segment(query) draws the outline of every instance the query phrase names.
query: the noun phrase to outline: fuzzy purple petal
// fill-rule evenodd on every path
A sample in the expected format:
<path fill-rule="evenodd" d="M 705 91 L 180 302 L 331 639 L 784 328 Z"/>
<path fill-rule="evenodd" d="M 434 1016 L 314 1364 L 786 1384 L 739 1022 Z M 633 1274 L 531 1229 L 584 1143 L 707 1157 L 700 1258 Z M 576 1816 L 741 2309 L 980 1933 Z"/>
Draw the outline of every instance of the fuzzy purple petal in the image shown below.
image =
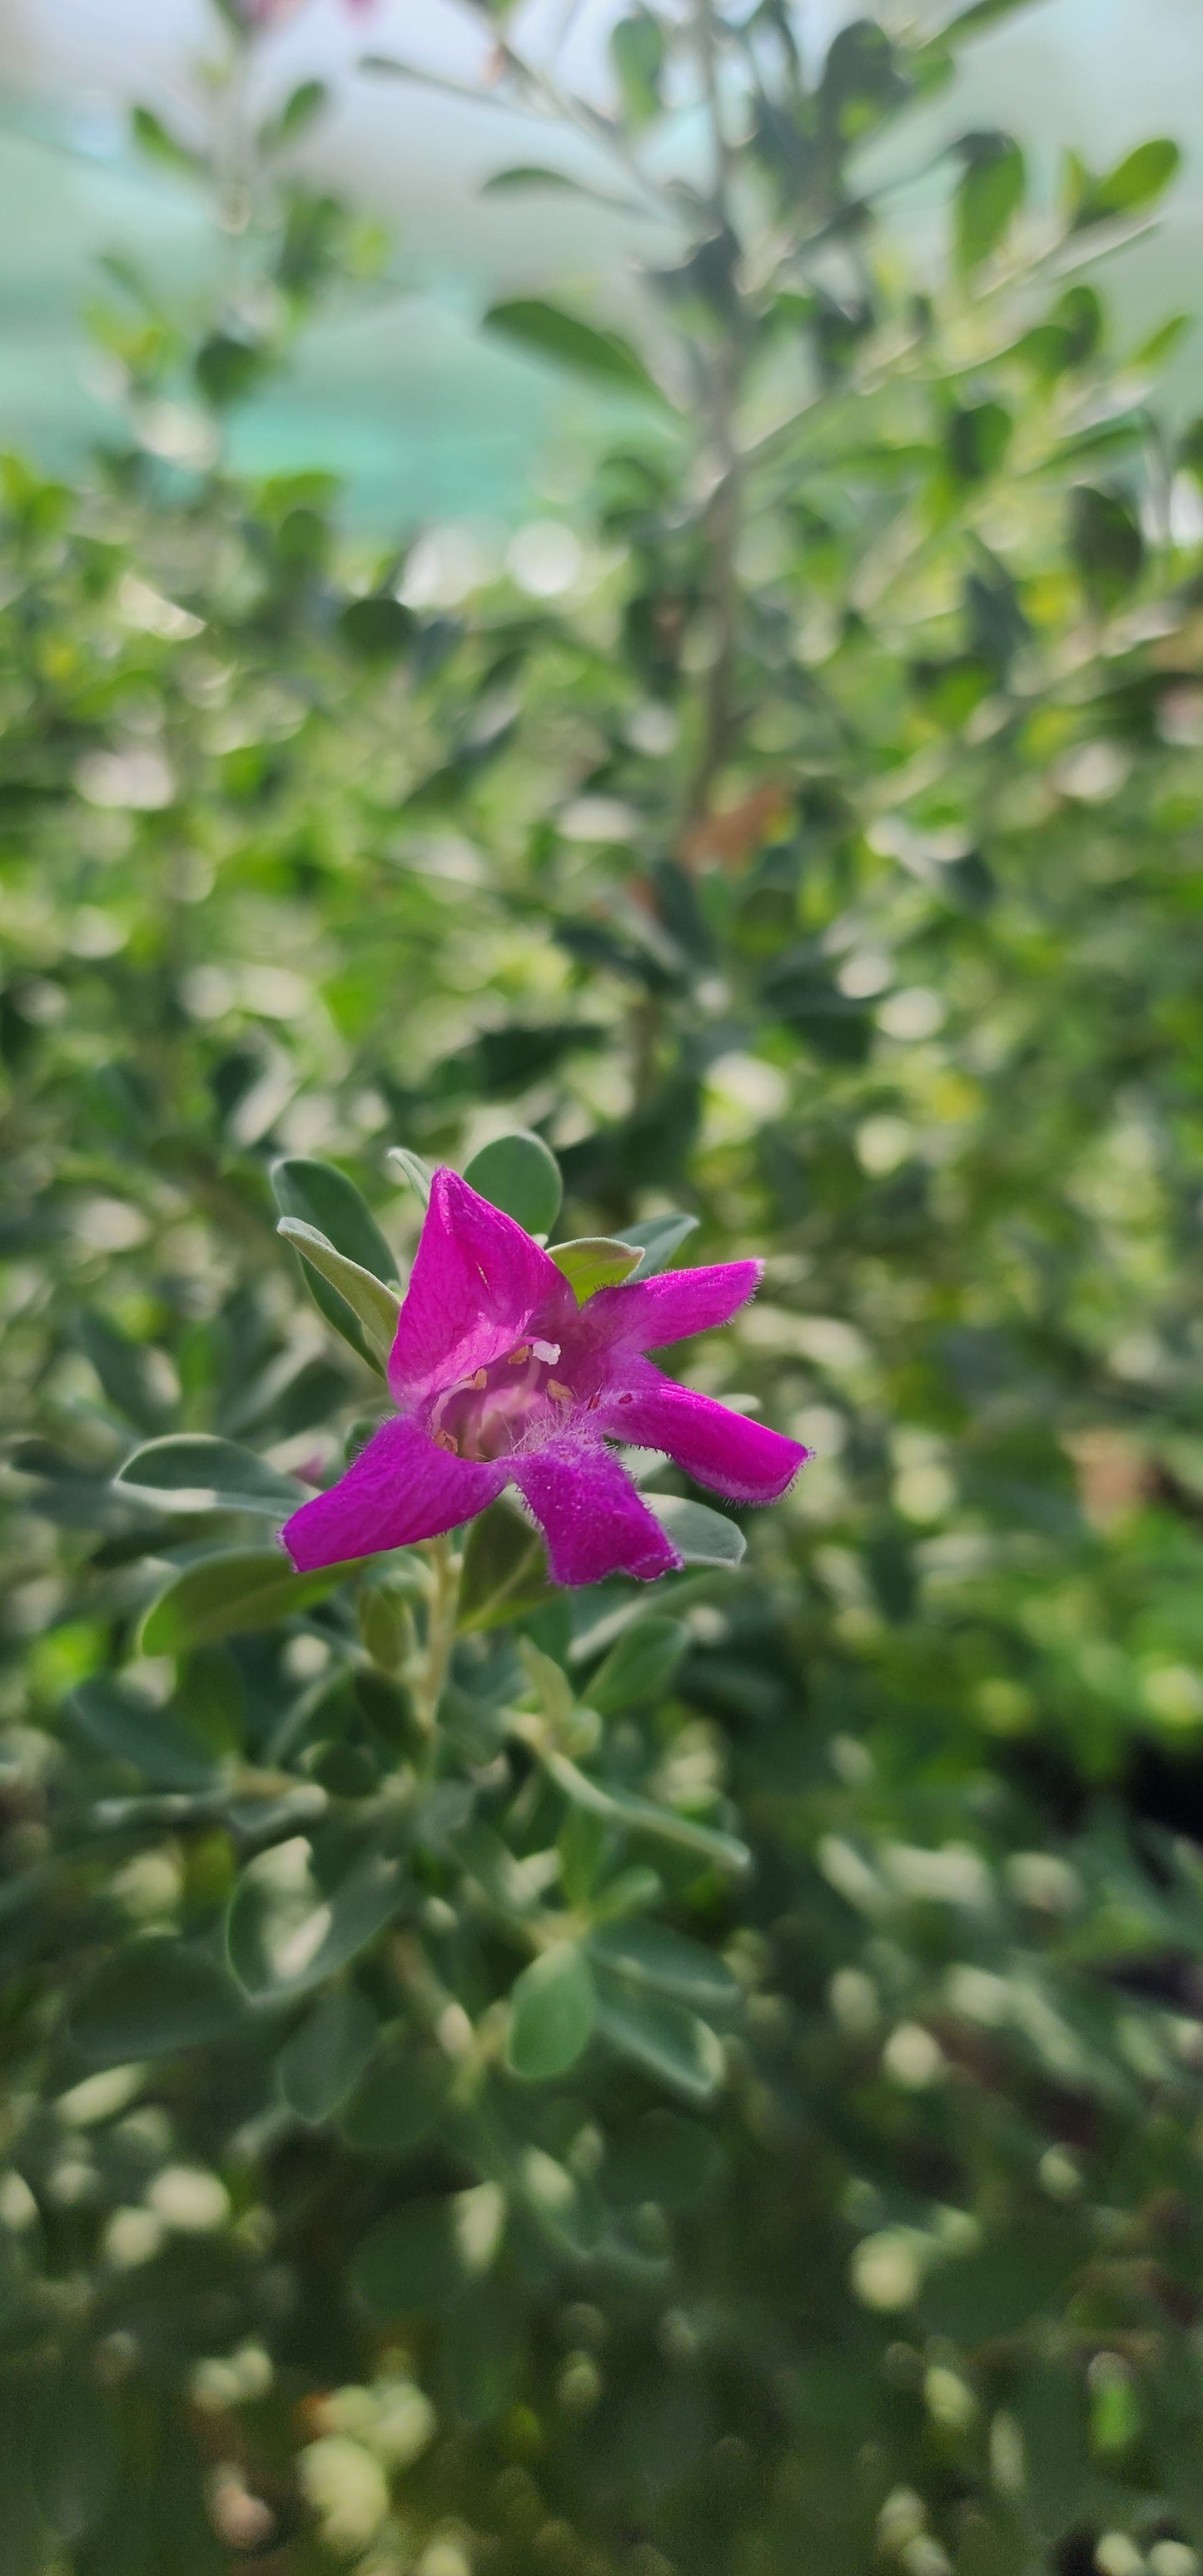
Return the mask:
<path fill-rule="evenodd" d="M 572 1292 L 554 1264 L 522 1228 L 480 1196 L 459 1175 L 441 1168 L 434 1177 L 429 1205 L 389 1364 L 389 1385 L 396 1400 L 409 1405 L 495 1361 L 532 1332 L 560 1341 L 577 1311 Z"/>
<path fill-rule="evenodd" d="M 785 1492 L 810 1454 L 801 1444 L 700 1394 L 667 1380 L 649 1361 L 628 1362 L 624 1386 L 604 1401 L 594 1417 L 607 1436 L 665 1451 L 693 1480 L 733 1501 L 760 1504 L 772 1502 Z"/>
<path fill-rule="evenodd" d="M 619 1464 L 599 1439 L 567 1432 L 535 1451 L 512 1457 L 507 1463 L 513 1480 L 545 1532 L 552 1580 L 567 1586 L 592 1584 L 620 1571 L 647 1581 L 679 1568 L 683 1561 Z"/>
<path fill-rule="evenodd" d="M 300 1507 L 280 1533 L 298 1571 L 308 1571 L 433 1537 L 478 1514 L 501 1492 L 508 1478 L 504 1464 L 480 1464 L 458 1458 L 438 1446 L 412 1419 L 399 1416 L 382 1425 L 335 1486 Z"/>
<path fill-rule="evenodd" d="M 665 1273 L 638 1282 L 602 1289 L 588 1301 L 581 1318 L 583 1334 L 591 1348 L 644 1352 L 723 1325 L 751 1298 L 762 1276 L 763 1264 L 753 1260 Z"/>

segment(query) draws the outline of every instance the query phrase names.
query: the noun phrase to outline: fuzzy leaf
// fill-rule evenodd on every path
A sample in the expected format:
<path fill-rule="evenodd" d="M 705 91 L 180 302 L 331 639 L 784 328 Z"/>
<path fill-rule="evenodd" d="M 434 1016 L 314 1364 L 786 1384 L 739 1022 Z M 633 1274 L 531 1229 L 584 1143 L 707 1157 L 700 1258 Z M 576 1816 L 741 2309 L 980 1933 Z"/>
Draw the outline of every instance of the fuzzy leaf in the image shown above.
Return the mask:
<path fill-rule="evenodd" d="M 557 1160 L 538 1135 L 518 1129 L 493 1141 L 474 1156 L 465 1171 L 464 1178 L 474 1190 L 532 1234 L 545 1235 L 554 1223 L 562 1199 L 562 1183 Z"/>
<path fill-rule="evenodd" d="M 280 111 L 276 126 L 276 138 L 282 142 L 292 142 L 308 129 L 326 109 L 330 102 L 330 93 L 327 83 L 312 77 L 300 84 L 291 94 Z"/>
<path fill-rule="evenodd" d="M 134 105 L 131 121 L 134 140 L 145 153 L 165 167 L 194 176 L 204 169 L 203 157 L 181 142 L 152 110 L 143 105 Z"/>
<path fill-rule="evenodd" d="M 449 2197 L 420 2197 L 384 2220 L 360 2243 L 350 2265 L 350 2279 L 372 2316 L 384 2320 L 402 2313 L 451 2306 L 475 2276 L 488 2269 L 499 2244 L 505 2212 L 504 2202 L 495 2184 L 487 2183 Z"/>
<path fill-rule="evenodd" d="M 643 1257 L 639 1247 L 613 1238 L 585 1237 L 548 1247 L 548 1256 L 568 1280 L 580 1305 L 604 1286 L 621 1284 L 640 1271 Z"/>
<path fill-rule="evenodd" d="M 568 174 L 540 165 L 520 165 L 494 173 L 481 184 L 480 195 L 485 196 L 502 196 L 541 192 L 567 193 L 588 202 L 626 213 L 639 214 L 645 211 L 634 198 L 613 195 L 605 190 L 595 188 Z"/>
<path fill-rule="evenodd" d="M 131 1488 L 140 1500 L 152 1495 L 172 1514 L 243 1510 L 280 1521 L 304 1499 L 304 1488 L 238 1444 L 203 1434 L 188 1434 L 156 1439 L 135 1450 L 117 1471 L 114 1482 L 119 1488 Z"/>
<path fill-rule="evenodd" d="M 511 2020 L 507 2046 L 507 2062 L 514 2073 L 530 2081 L 548 2080 L 567 2072 L 584 2051 L 592 2031 L 595 2011 L 595 1988 L 588 1961 L 577 1943 L 564 1941 L 545 1951 L 518 1978 L 511 1994 Z"/>
<path fill-rule="evenodd" d="M 652 1992 L 642 1992 L 604 1975 L 598 1979 L 598 2028 L 612 2047 L 685 2096 L 700 2101 L 712 2099 L 722 2082 L 725 2070 L 722 2046 L 709 2026 L 683 2004 Z"/>
<path fill-rule="evenodd" d="M 682 1244 L 698 1228 L 699 1218 L 685 1214 L 671 1214 L 640 1221 L 625 1229 L 624 1240 L 642 1248 L 641 1258 L 631 1277 L 638 1280 L 657 1274 L 666 1267 Z"/>
<path fill-rule="evenodd" d="M 650 10 L 641 9 L 616 23 L 610 37 L 610 56 L 620 87 L 626 120 L 636 130 L 653 121 L 662 108 L 661 83 L 667 48 L 666 31 Z"/>
<path fill-rule="evenodd" d="M 243 1990 L 257 2002 L 294 1997 L 315 1987 L 344 1967 L 374 1938 L 396 1910 L 402 1889 L 401 1863 L 374 1850 L 357 1859 L 333 1889 L 325 1891 L 310 1871 L 303 1837 L 267 1851 L 247 1866 L 231 1899 L 226 1930 L 228 1960 Z"/>
<path fill-rule="evenodd" d="M 123 1686 L 111 1675 L 98 1675 L 83 1683 L 70 1698 L 64 1712 L 64 1728 L 100 1756 L 132 1766 L 153 1787 L 180 1793 L 199 1792 L 213 1785 L 217 1770 L 211 1752 L 184 1718 Z"/>
<path fill-rule="evenodd" d="M 277 2077 L 284 2100 L 307 2125 L 324 2123 L 354 2090 L 373 2055 L 379 2033 L 378 2019 L 367 2000 L 350 1987 L 331 1991 L 317 2001 L 285 2045 L 277 2061 Z"/>
<path fill-rule="evenodd" d="M 354 1569 L 346 1564 L 297 1575 L 279 1548 L 226 1550 L 198 1562 L 174 1578 L 148 1612 L 141 1629 L 140 1650 L 149 1655 L 182 1653 L 231 1635 L 256 1631 L 298 1614 L 325 1596 Z"/>
<path fill-rule="evenodd" d="M 967 139 L 967 165 L 955 196 L 955 220 L 958 266 L 967 275 L 997 248 L 1023 200 L 1026 176 L 1023 152 L 1010 137 L 1000 134 Z"/>
<path fill-rule="evenodd" d="M 405 1182 L 416 1191 L 424 1207 L 428 1204 L 435 1170 L 423 1158 L 406 1148 L 394 1147 L 388 1150 L 387 1160 L 394 1165 Z"/>
<path fill-rule="evenodd" d="M 435 2050 L 420 2051 L 411 2045 L 393 2044 L 373 2061 L 339 2115 L 338 2129 L 355 2152 L 390 2162 L 402 2161 L 429 2133 L 443 2106 L 451 2076 L 448 2060 Z"/>
<path fill-rule="evenodd" d="M 731 1835 L 703 1825 L 668 1808 L 621 1789 L 602 1785 L 585 1775 L 568 1757 L 550 1751 L 543 1758 L 549 1774 L 572 1803 L 631 1833 L 654 1838 L 687 1851 L 717 1867 L 740 1875 L 750 1866 L 751 1856 L 746 1846 Z"/>
<path fill-rule="evenodd" d="M 466 1544 L 459 1599 L 458 1625 L 462 1633 L 485 1629 L 516 1618 L 556 1597 L 547 1580 L 543 1540 L 506 1500 L 496 1502 L 472 1523 Z"/>
<path fill-rule="evenodd" d="M 713 1951 L 675 1931 L 654 1922 L 610 1923 L 590 1935 L 589 1952 L 596 1965 L 634 1986 L 664 1993 L 702 2013 L 731 2014 L 739 2008 L 744 1990 L 723 1959 Z"/>
<path fill-rule="evenodd" d="M 540 298 L 515 299 L 491 307 L 483 317 L 486 328 L 519 346 L 525 353 L 565 368 L 610 391 L 638 395 L 662 405 L 665 398 L 635 349 L 617 333 L 600 330 Z"/>
<path fill-rule="evenodd" d="M 396 1263 L 358 1190 L 338 1169 L 314 1158 L 284 1157 L 273 1164 L 270 1178 L 283 1217 L 300 1221 L 347 1259 L 380 1283 L 394 1279 Z M 321 1313 L 369 1366 L 380 1369 L 377 1345 L 365 1330 L 356 1307 L 316 1266 L 308 1265 L 306 1275 L 310 1292 Z"/>
<path fill-rule="evenodd" d="M 93 2066 L 120 2066 L 231 2038 L 245 2010 L 237 1988 L 217 1963 L 204 1952 L 166 1938 L 142 1937 L 107 1962 L 76 2002 L 70 2016 L 70 2037 L 80 2056 Z"/>
<path fill-rule="evenodd" d="M 297 1218 L 281 1217 L 276 1230 L 298 1252 L 309 1269 L 333 1287 L 353 1313 L 378 1366 L 385 1368 L 395 1339 L 400 1306 L 400 1295 L 339 1251 L 316 1229 Z"/>
<path fill-rule="evenodd" d="M 338 1168 L 316 1158 L 286 1155 L 271 1166 L 272 1185 L 282 1216 L 298 1218 L 322 1234 L 338 1251 L 383 1283 L 396 1280 L 397 1261 L 358 1189 Z"/>
<path fill-rule="evenodd" d="M 1087 183 L 1073 213 L 1073 230 L 1123 218 L 1152 203 L 1162 193 L 1176 175 L 1181 164 L 1181 148 L 1167 137 L 1148 141 L 1132 150 L 1101 179 Z"/>
<path fill-rule="evenodd" d="M 740 1564 L 746 1553 L 747 1541 L 739 1527 L 725 1516 L 710 1507 L 680 1497 L 645 1494 L 643 1498 L 687 1564 L 732 1568 Z"/>
<path fill-rule="evenodd" d="M 606 1718 L 629 1706 L 657 1698 L 666 1687 L 689 1643 L 688 1630 L 675 1619 L 653 1616 L 638 1620 L 619 1638 L 587 1688 L 588 1703 Z"/>
<path fill-rule="evenodd" d="M 385 663 L 405 653 L 413 642 L 416 630 L 416 621 L 412 610 L 390 593 L 374 593 L 350 600 L 339 621 L 339 629 L 344 642 L 357 658 L 366 663 Z"/>

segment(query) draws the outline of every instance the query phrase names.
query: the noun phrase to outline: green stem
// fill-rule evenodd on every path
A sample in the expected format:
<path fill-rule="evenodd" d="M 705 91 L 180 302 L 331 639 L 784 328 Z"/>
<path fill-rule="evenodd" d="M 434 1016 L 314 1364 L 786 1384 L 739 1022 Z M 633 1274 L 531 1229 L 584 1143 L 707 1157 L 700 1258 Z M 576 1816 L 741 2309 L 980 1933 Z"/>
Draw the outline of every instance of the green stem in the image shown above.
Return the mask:
<path fill-rule="evenodd" d="M 427 1611 L 424 1653 L 412 1686 L 413 1706 L 419 1724 L 427 1737 L 434 1737 L 438 1706 L 447 1679 L 456 1633 L 459 1596 L 463 1559 L 455 1550 L 450 1535 L 431 1540 L 425 1551 L 432 1579 Z"/>
<path fill-rule="evenodd" d="M 704 522 L 709 564 L 708 595 L 714 631 L 712 654 L 705 684 L 700 748 L 688 799 L 688 820 L 699 821 L 708 813 L 711 788 L 730 748 L 734 725 L 734 695 L 738 618 L 737 548 L 742 514 L 742 461 L 738 439 L 738 414 L 744 367 L 743 317 L 733 313 L 707 368 L 708 441 L 714 480 Z M 717 18 L 712 0 L 694 0 L 694 26 L 711 135 L 714 168 L 708 206 L 717 234 L 731 235 L 731 154 L 723 118 Z"/>
<path fill-rule="evenodd" d="M 219 114 L 215 142 L 216 213 L 219 225 L 234 246 L 230 275 L 236 285 L 241 273 L 240 245 L 250 220 L 253 195 L 255 154 L 250 102 L 251 38 L 246 34 L 235 35 Z"/>

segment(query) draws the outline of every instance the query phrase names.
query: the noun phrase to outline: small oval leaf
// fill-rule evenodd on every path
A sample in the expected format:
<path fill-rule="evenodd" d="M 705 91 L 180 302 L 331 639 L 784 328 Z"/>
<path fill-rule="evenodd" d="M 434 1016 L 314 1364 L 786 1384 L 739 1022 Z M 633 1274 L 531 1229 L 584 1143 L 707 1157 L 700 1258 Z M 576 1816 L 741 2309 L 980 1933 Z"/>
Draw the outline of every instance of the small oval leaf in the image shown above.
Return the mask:
<path fill-rule="evenodd" d="M 452 2072 L 448 2059 L 432 2048 L 420 2050 L 409 2044 L 394 2043 L 369 2066 L 341 2113 L 338 2124 L 342 2136 L 357 2153 L 388 2161 L 401 2161 L 430 2133 L 444 2104 Z"/>
<path fill-rule="evenodd" d="M 124 1462 L 113 1480 L 117 1487 L 133 1489 L 140 1500 L 152 1496 L 173 1513 L 245 1510 L 277 1520 L 293 1511 L 304 1497 L 304 1488 L 238 1444 L 208 1435 L 165 1436 L 142 1445 Z"/>
<path fill-rule="evenodd" d="M 378 1280 L 391 1281 L 396 1277 L 396 1260 L 359 1190 L 339 1169 L 315 1157 L 287 1156 L 276 1159 L 271 1168 L 271 1182 L 282 1217 L 294 1217 L 317 1230 L 334 1248 Z"/>
<path fill-rule="evenodd" d="M 230 1902 L 225 1933 L 229 1963 L 244 1992 L 256 2002 L 288 1999 L 318 1986 L 341 1969 L 373 1940 L 397 1909 L 403 1885 L 401 1863 L 375 1850 L 361 1856 L 333 1890 L 324 1890 L 309 1869 L 309 1846 L 301 1836 L 263 1852 L 244 1869 Z"/>
<path fill-rule="evenodd" d="M 662 404 L 665 397 L 635 349 L 616 333 L 600 330 L 540 298 L 509 300 L 489 308 L 484 317 L 484 327 L 513 342 L 530 355 L 564 367 L 614 391 L 635 394 Z"/>
<path fill-rule="evenodd" d="M 435 1169 L 421 1157 L 407 1148 L 393 1147 L 388 1150 L 387 1160 L 395 1166 L 402 1179 L 415 1190 L 424 1206 L 428 1206 Z"/>
<path fill-rule="evenodd" d="M 386 1368 L 395 1338 L 400 1305 L 399 1293 L 343 1254 L 318 1230 L 297 1218 L 282 1217 L 276 1231 L 297 1250 L 309 1270 L 327 1282 L 350 1307 L 380 1368 Z"/>
<path fill-rule="evenodd" d="M 517 165 L 491 174 L 481 183 L 480 195 L 498 195 L 534 188 L 590 194 L 588 190 L 580 190 L 578 183 L 567 174 L 542 165 Z"/>
<path fill-rule="evenodd" d="M 546 1234 L 556 1220 L 562 1197 L 562 1181 L 557 1160 L 541 1138 L 529 1131 L 517 1130 L 495 1139 L 473 1157 L 462 1176 L 474 1190 L 532 1234 Z"/>
<path fill-rule="evenodd" d="M 967 165 L 957 190 L 954 207 L 958 266 L 963 274 L 969 274 L 998 247 L 1023 199 L 1026 181 L 1025 158 L 1017 142 L 1003 133 L 966 138 Z"/>
<path fill-rule="evenodd" d="M 695 1854 L 700 1860 L 741 1875 L 752 1863 L 749 1848 L 732 1835 L 704 1825 L 657 1802 L 592 1779 L 566 1756 L 550 1750 L 541 1754 L 546 1770 L 573 1804 L 617 1827 L 656 1839 Z"/>
<path fill-rule="evenodd" d="M 1182 157 L 1180 146 L 1169 138 L 1154 138 L 1134 148 L 1101 179 L 1088 183 L 1073 216 L 1073 227 L 1078 230 L 1129 216 L 1153 202 L 1165 189 L 1180 169 Z"/>
<path fill-rule="evenodd" d="M 632 1986 L 652 1989 L 686 2003 L 699 2013 L 731 2014 L 739 2008 L 744 1991 L 722 1958 L 702 1944 L 655 1922 L 611 1923 L 591 1934 L 589 1947 L 594 1963 Z"/>
<path fill-rule="evenodd" d="M 400 658 L 409 648 L 415 637 L 417 622 L 412 611 L 390 593 L 377 593 L 354 599 L 345 607 L 339 622 L 343 641 L 360 661 L 381 663 Z"/>
<path fill-rule="evenodd" d="M 212 1786 L 217 1776 L 213 1754 L 185 1717 L 120 1684 L 113 1676 L 97 1675 L 80 1685 L 67 1702 L 63 1715 L 64 1729 L 102 1757 L 132 1766 L 151 1787 L 169 1792 L 196 1793 Z"/>
<path fill-rule="evenodd" d="M 686 1564 L 732 1568 L 740 1564 L 746 1553 L 747 1540 L 739 1527 L 724 1515 L 707 1506 L 680 1497 L 645 1494 L 643 1499 L 659 1521 Z"/>
<path fill-rule="evenodd" d="M 465 1548 L 458 1609 L 458 1627 L 463 1633 L 507 1622 L 555 1597 L 547 1580 L 544 1548 L 541 1536 L 503 1499 L 491 1506 L 472 1523 Z"/>
<path fill-rule="evenodd" d="M 587 1959 L 577 1944 L 563 1941 L 544 1952 L 518 1977 L 511 1996 L 511 2019 L 506 2058 L 513 2072 L 529 2081 L 542 2081 L 564 2074 L 581 2056 L 592 2033 L 596 2006 L 594 1982 Z"/>
<path fill-rule="evenodd" d="M 352 1988 L 334 1990 L 318 2000 L 281 2051 L 277 2063 L 277 2079 L 285 2102 L 307 2124 L 316 2125 L 327 2120 L 352 2092 L 370 2062 L 380 2032 L 377 2017 L 370 2004 Z"/>
<path fill-rule="evenodd" d="M 602 1287 L 625 1283 L 637 1269 L 643 1257 L 640 1248 L 614 1238 L 585 1237 L 548 1247 L 548 1256 L 572 1286 L 579 1304 L 583 1304 Z"/>
<path fill-rule="evenodd" d="M 709 2026 L 679 2001 L 598 1974 L 598 2027 L 613 2048 L 686 2096 L 699 2101 L 711 2100 L 724 2079 L 725 2063 L 721 2044 Z"/>
<path fill-rule="evenodd" d="M 246 2010 L 235 1984 L 208 1954 L 163 1937 L 143 1937 L 106 1963 L 76 2002 L 70 2017 L 70 2035 L 78 2054 L 92 2066 L 118 2066 L 231 2038 Z"/>
<path fill-rule="evenodd" d="M 147 1613 L 140 1634 L 140 1650 L 148 1655 L 178 1654 L 235 1634 L 253 1632 L 300 1613 L 325 1596 L 356 1567 L 350 1563 L 297 1575 L 278 1548 L 225 1550 L 189 1567 L 172 1581 Z"/>
<path fill-rule="evenodd" d="M 640 1221 L 625 1229 L 624 1241 L 643 1247 L 638 1265 L 630 1275 L 633 1280 L 641 1280 L 664 1269 L 680 1246 L 699 1226 L 699 1218 L 686 1214 L 671 1214 Z"/>
<path fill-rule="evenodd" d="M 641 1701 L 653 1700 L 664 1690 L 689 1644 L 688 1632 L 681 1622 L 669 1618 L 651 1617 L 639 1620 L 621 1635 L 590 1683 L 587 1694 L 589 1705 L 605 1718 Z"/>

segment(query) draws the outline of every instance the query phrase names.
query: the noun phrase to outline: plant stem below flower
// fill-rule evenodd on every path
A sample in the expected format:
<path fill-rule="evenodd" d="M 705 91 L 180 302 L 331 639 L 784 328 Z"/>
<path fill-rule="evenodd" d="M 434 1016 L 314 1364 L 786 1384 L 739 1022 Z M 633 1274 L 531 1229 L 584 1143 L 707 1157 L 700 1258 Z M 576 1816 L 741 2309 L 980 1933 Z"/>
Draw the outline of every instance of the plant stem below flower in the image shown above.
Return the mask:
<path fill-rule="evenodd" d="M 424 1551 L 431 1570 L 432 1579 L 427 1611 L 424 1652 L 413 1680 L 412 1692 L 415 1715 L 424 1734 L 433 1737 L 439 1703 L 448 1673 L 456 1632 L 459 1594 L 463 1560 L 448 1534 L 430 1541 Z"/>

